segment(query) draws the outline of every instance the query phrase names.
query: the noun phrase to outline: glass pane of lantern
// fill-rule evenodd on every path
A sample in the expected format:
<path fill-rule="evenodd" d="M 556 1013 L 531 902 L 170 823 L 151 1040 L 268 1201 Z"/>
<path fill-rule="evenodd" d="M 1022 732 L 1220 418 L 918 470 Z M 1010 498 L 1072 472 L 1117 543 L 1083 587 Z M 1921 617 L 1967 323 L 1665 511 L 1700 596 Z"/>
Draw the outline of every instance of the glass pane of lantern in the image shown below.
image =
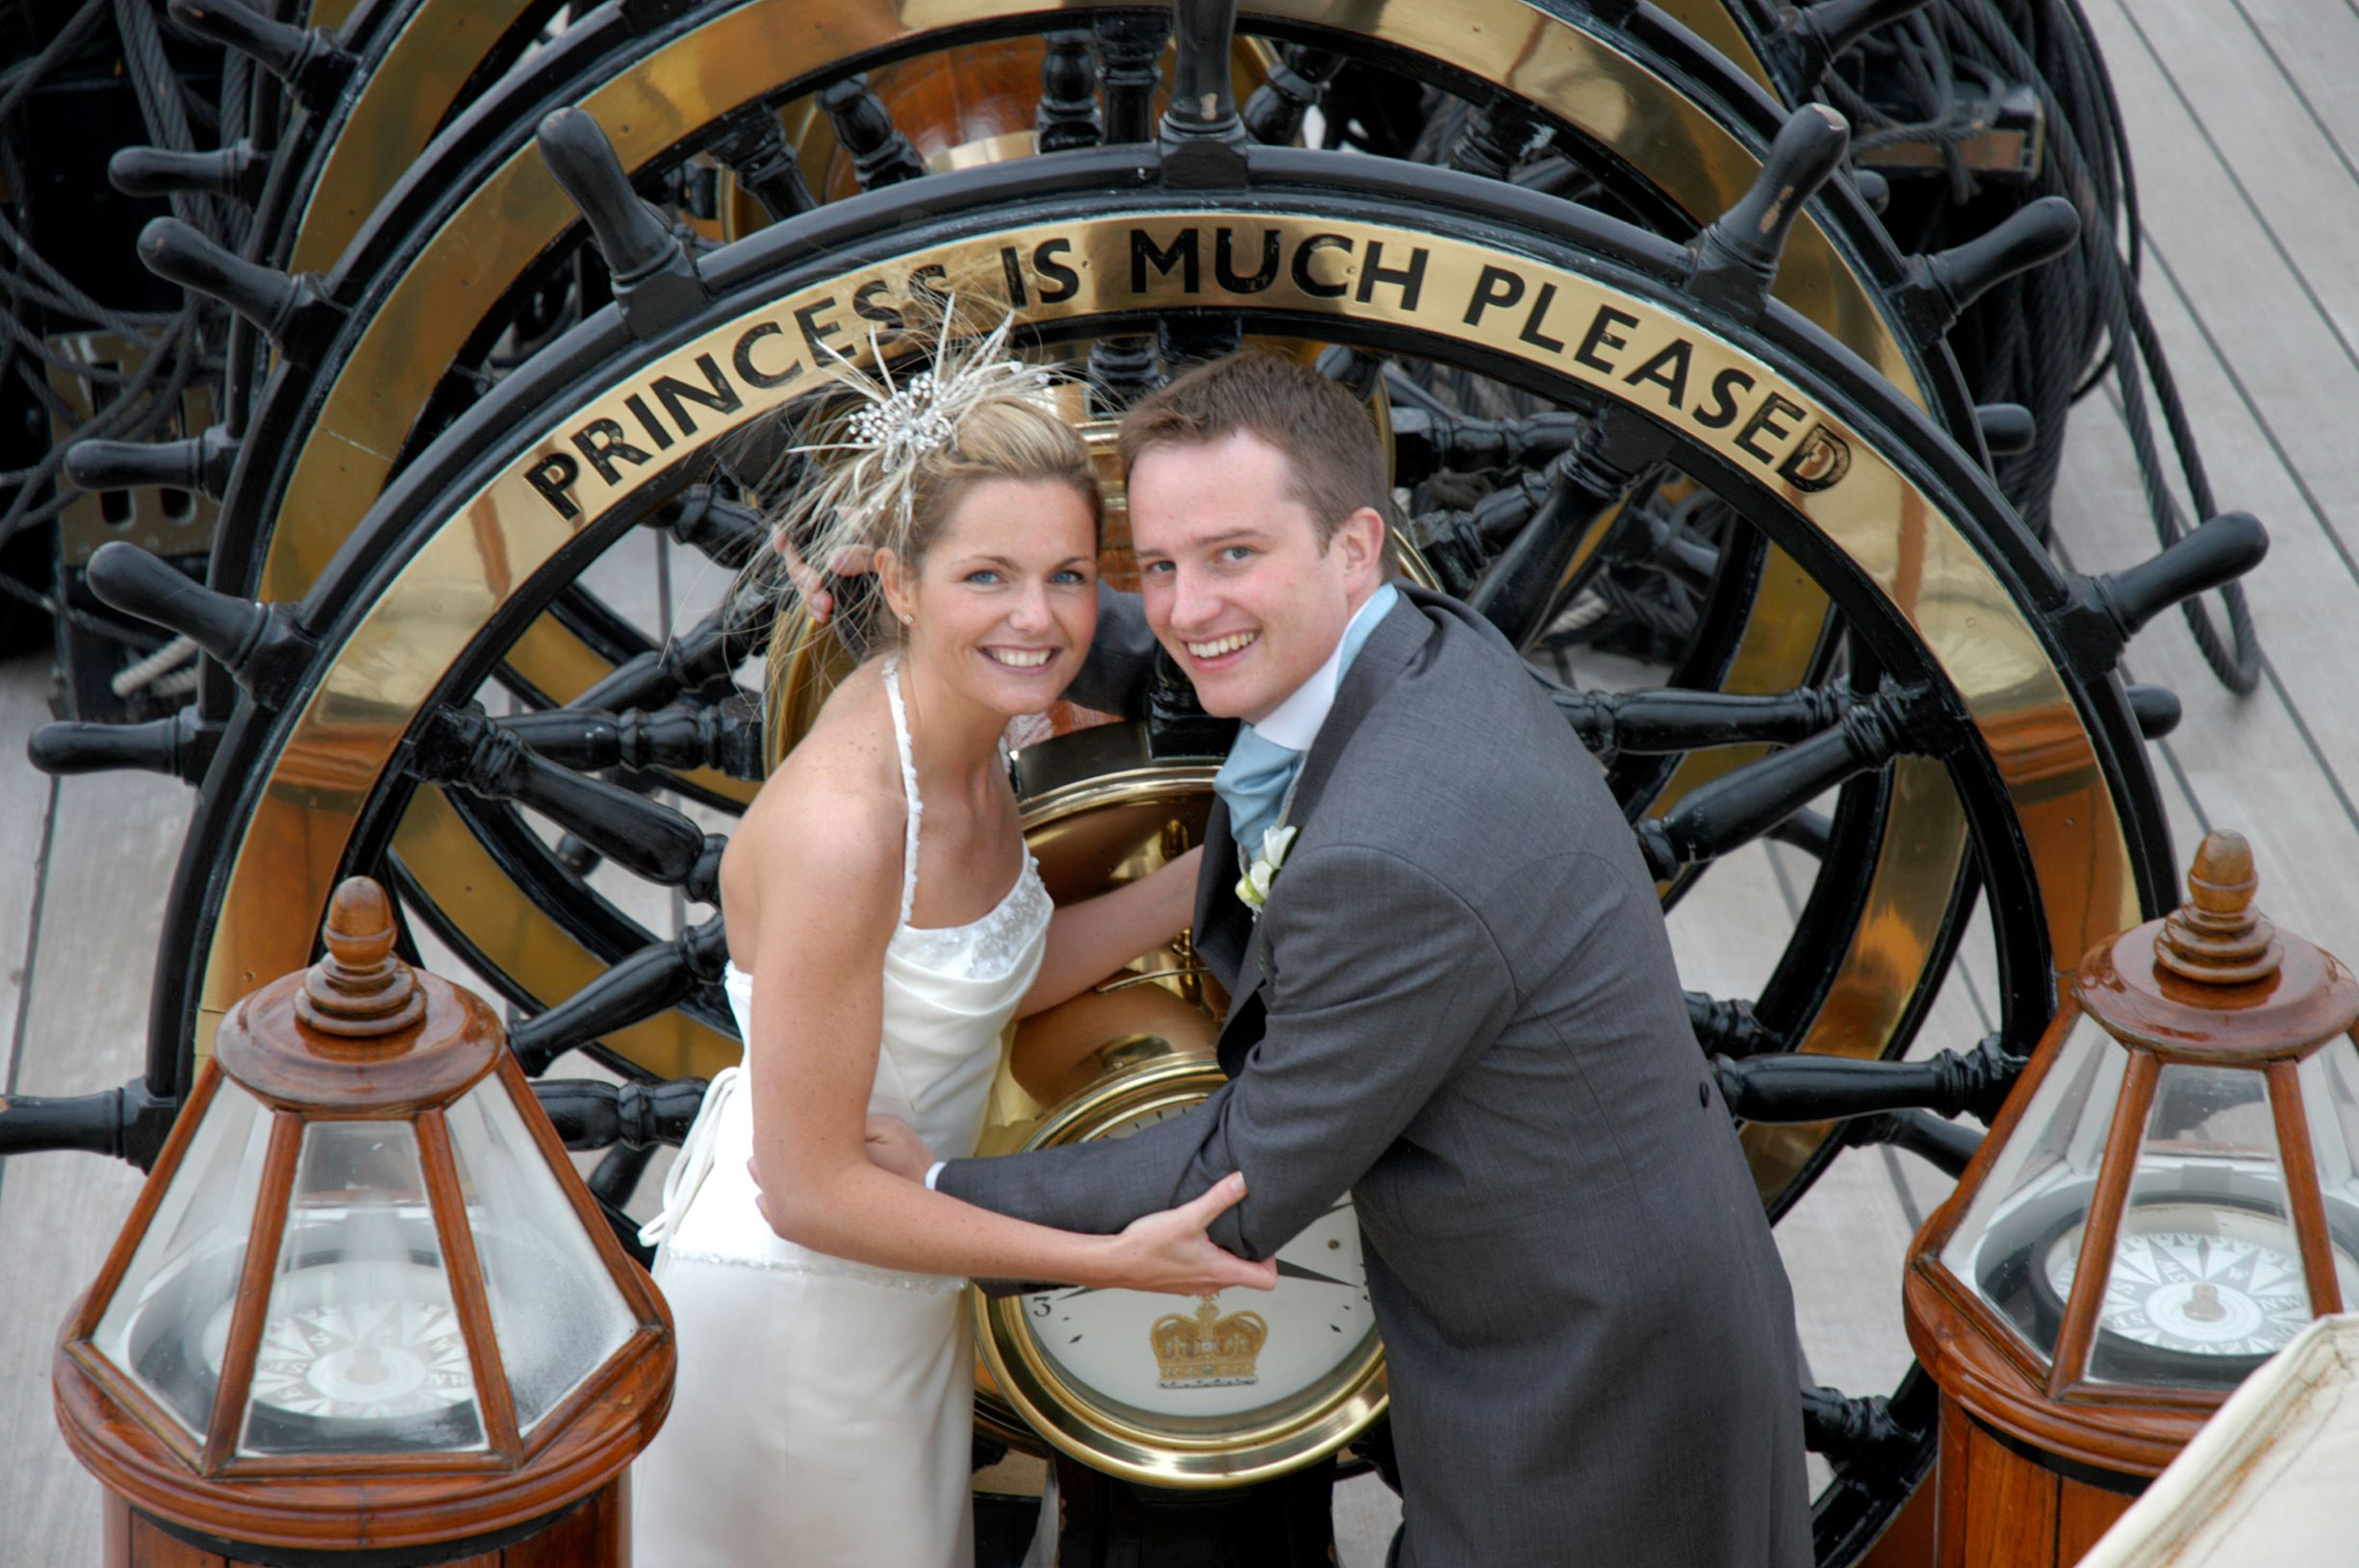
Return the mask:
<path fill-rule="evenodd" d="M 2359 1042 L 2345 1035 L 2329 1041 L 2299 1063 L 2297 1076 L 2321 1188 L 2345 1311 L 2359 1310 Z"/>
<path fill-rule="evenodd" d="M 2041 1289 L 2030 1264 L 2036 1251 L 2086 1211 L 2128 1060 L 2127 1052 L 2086 1015 L 2078 1015 L 2023 1115 L 1943 1252 L 1942 1262 L 1989 1302 L 2042 1355 L 2052 1355 L 2061 1320 L 2061 1304 Z"/>
<path fill-rule="evenodd" d="M 494 1328 L 514 1399 L 520 1429 L 529 1435 L 536 1424 L 624 1344 L 638 1324 L 500 1079 L 486 1078 L 446 1112 L 452 1147 L 485 1282 Z"/>
<path fill-rule="evenodd" d="M 315 1122 L 305 1127 L 287 1227 L 266 1313 L 241 1453 L 251 1454 L 453 1452 L 486 1447 L 471 1366 L 426 1197 L 415 1129 L 402 1121 Z"/>
<path fill-rule="evenodd" d="M 193 1436 L 203 1436 L 217 1387 L 230 1313 L 243 1264 L 272 1118 L 250 1093 L 223 1077 L 92 1336 L 97 1350 L 130 1375 Z"/>
<path fill-rule="evenodd" d="M 2319 1184 L 2326 1193 L 2326 1220 L 2344 1246 L 2353 1242 L 2346 1227 L 2359 1223 L 2359 1042 L 2345 1034 L 2313 1050 L 2296 1072 L 2302 1085 L 2302 1108 L 2310 1117 L 2310 1151 L 2319 1164 Z M 2345 1312 L 2359 1308 L 2359 1302 L 2344 1302 Z"/>
<path fill-rule="evenodd" d="M 2234 1385 L 2303 1328 L 2313 1315 L 2290 1212 L 2265 1075 L 2259 1071 L 2167 1064 L 2158 1076 L 2154 1100 L 2129 1188 L 2091 1351 L 2088 1375 L 2092 1380 L 2217 1388 Z M 2059 1293 L 2068 1292 L 2080 1243 L 2079 1226 L 2058 1236 L 2042 1260 L 2042 1271 Z"/>

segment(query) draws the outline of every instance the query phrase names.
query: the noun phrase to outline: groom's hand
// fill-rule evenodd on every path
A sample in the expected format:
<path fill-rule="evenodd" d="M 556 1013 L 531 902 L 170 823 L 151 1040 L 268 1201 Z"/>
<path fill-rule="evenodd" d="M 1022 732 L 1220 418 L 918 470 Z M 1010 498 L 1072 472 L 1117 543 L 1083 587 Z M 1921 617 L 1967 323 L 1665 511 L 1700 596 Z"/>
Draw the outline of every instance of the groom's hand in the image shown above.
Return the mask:
<path fill-rule="evenodd" d="M 933 1162 L 933 1154 L 927 1145 L 906 1125 L 892 1117 L 874 1116 L 867 1119 L 865 1129 L 865 1151 L 872 1164 L 903 1178 L 922 1183 Z"/>

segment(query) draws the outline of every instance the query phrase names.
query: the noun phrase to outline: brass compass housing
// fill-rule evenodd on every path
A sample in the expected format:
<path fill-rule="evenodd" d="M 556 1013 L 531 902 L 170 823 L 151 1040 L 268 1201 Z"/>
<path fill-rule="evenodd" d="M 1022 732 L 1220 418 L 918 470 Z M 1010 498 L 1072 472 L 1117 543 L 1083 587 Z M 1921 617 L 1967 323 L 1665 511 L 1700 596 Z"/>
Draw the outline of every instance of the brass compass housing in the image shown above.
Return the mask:
<path fill-rule="evenodd" d="M 1383 1414 L 1387 1401 L 1383 1353 L 1359 1273 L 1357 1226 L 1346 1200 L 1281 1251 L 1279 1290 L 1188 1302 L 1144 1292 L 1063 1290 L 972 1299 L 978 1353 L 978 1413 L 993 1429 L 1031 1432 L 1093 1469 L 1166 1488 L 1230 1486 L 1281 1473 L 1332 1453 Z M 1185 937 L 1138 957 L 1122 974 L 1017 1026 L 991 1097 L 978 1153 L 996 1154 L 1117 1136 L 1192 1110 L 1226 1081 L 1212 1051 L 1227 995 L 1193 957 Z M 1142 725 L 1102 725 L 1062 735 L 1016 754 L 1015 769 L 1027 833 L 1053 895 L 1071 899 L 1147 873 L 1201 840 L 1214 761 L 1154 758 Z"/>

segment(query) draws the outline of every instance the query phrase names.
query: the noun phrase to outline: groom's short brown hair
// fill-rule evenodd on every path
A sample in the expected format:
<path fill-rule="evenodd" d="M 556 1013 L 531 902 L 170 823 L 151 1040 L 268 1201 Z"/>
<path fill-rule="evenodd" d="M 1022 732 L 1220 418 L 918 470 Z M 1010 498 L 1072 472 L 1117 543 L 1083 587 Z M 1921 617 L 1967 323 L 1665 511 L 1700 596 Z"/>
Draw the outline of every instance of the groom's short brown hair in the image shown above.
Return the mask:
<path fill-rule="evenodd" d="M 1161 444 L 1204 445 L 1246 430 L 1281 451 L 1287 459 L 1296 499 L 1309 512 L 1323 552 L 1342 518 L 1365 506 L 1384 521 L 1383 567 L 1388 574 L 1399 568 L 1402 522 L 1387 482 L 1388 472 L 1369 410 L 1346 389 L 1310 366 L 1273 354 L 1249 350 L 1194 367 L 1135 404 L 1120 424 L 1119 449 L 1126 475 L 1147 448 Z"/>

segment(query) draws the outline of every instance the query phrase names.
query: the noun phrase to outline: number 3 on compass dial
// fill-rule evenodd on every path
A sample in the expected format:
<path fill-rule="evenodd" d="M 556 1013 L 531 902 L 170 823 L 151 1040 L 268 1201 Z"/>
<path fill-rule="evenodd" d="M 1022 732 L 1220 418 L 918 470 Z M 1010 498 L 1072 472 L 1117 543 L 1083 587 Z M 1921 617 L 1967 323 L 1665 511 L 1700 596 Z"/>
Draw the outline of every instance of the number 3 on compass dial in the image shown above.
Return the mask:
<path fill-rule="evenodd" d="M 1100 1469 L 1162 1485 L 1230 1485 L 1293 1469 L 1341 1446 L 1382 1412 L 1383 1378 L 1357 1222 L 1348 1198 L 1340 1200 L 1279 1251 L 1275 1291 L 1230 1290 L 1203 1299 L 1082 1286 L 977 1302 L 985 1360 L 993 1378 L 1033 1428 L 1065 1452 Z M 1222 1080 L 1215 1067 L 1198 1060 L 1123 1082 L 1086 1117 L 1059 1117 L 1035 1138 L 1034 1145 L 1123 1137 L 1190 1111 Z"/>

